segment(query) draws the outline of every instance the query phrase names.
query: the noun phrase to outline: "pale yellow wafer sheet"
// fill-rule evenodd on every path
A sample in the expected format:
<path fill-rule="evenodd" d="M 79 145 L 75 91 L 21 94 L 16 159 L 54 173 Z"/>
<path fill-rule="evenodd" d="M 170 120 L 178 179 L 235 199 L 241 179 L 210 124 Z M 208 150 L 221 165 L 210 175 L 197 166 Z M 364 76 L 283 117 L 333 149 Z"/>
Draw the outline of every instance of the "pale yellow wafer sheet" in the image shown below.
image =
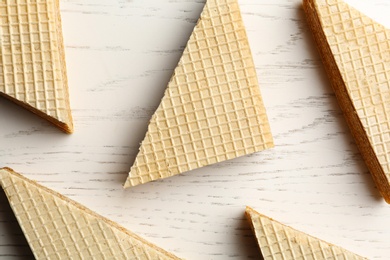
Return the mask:
<path fill-rule="evenodd" d="M 73 201 L 64 197 L 25 178 L 9 169 L 0 169 L 0 183 L 6 194 L 11 206 L 31 248 L 34 255 L 37 259 L 143 259 L 148 260 L 161 259 L 180 259 L 150 243 L 116 224 L 102 217 Z"/>
<path fill-rule="evenodd" d="M 295 259 L 308 260 L 361 260 L 366 258 L 359 256 L 340 247 L 311 236 L 287 226 L 257 212 L 251 208 L 247 206 L 246 214 L 251 224 L 263 256 L 264 260 L 291 260 Z"/>
<path fill-rule="evenodd" d="M 60 126 L 65 132 L 72 132 L 73 126 L 69 104 L 67 80 L 62 34 L 59 4 L 57 0 L 34 1 L 30 0 L 2 0 L 0 6 L 0 94 L 20 104 Z"/>
<path fill-rule="evenodd" d="M 368 137 L 371 145 L 389 182 L 390 180 L 390 31 L 383 26 L 377 23 L 368 17 L 342 1 L 336 0 L 315 0 L 314 2 L 325 35 L 343 79 L 350 98 Z"/>
<path fill-rule="evenodd" d="M 140 150 L 130 171 L 125 187 L 129 187 L 174 175 L 211 164 L 264 150 L 273 146 L 273 141 L 266 113 L 260 93 L 256 72 L 237 0 L 208 0 L 197 24 L 190 38 L 158 109 L 151 119 L 146 136 L 141 145 Z"/>

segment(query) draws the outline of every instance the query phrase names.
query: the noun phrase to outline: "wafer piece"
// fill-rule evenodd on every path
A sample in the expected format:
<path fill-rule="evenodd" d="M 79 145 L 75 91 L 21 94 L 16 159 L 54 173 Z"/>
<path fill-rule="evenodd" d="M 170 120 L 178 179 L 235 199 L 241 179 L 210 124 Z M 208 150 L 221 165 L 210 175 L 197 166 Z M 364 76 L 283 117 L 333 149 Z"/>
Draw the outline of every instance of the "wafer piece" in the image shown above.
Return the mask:
<path fill-rule="evenodd" d="M 260 93 L 255 69 L 243 22 L 241 16 L 237 0 L 208 0 L 170 81 L 164 96 L 148 127 L 148 131 L 142 143 L 138 154 L 124 186 L 128 187 L 171 176 L 187 171 L 215 163 L 263 150 L 273 146 L 273 141 L 266 113 Z"/>
<path fill-rule="evenodd" d="M 37 259 L 154 259 L 180 259 L 148 242 L 113 222 L 100 216 L 75 202 L 24 177 L 7 168 L 2 168 L 0 172 L 0 183 L 3 188 L 19 223 L 34 254 Z"/>
<path fill-rule="evenodd" d="M 310 260 L 314 259 L 318 260 L 323 259 L 332 260 L 330 259 L 351 260 L 366 259 L 342 248 L 316 238 L 282 224 L 257 212 L 248 206 L 246 209 L 246 216 L 254 232 L 264 260 L 278 259 L 282 260 L 295 259 Z"/>
<path fill-rule="evenodd" d="M 30 1 L 26 0 L 17 1 L 11 0 L 0 1 L 0 95 L 5 97 L 51 122 L 65 132 L 70 134 L 73 130 L 73 126 L 69 103 L 67 77 L 60 15 L 59 0 Z"/>
<path fill-rule="evenodd" d="M 339 102 L 355 140 L 380 192 L 387 202 L 390 203 L 390 31 L 340 0 L 304 0 L 304 8 L 311 28 L 327 72 L 332 84 Z"/>

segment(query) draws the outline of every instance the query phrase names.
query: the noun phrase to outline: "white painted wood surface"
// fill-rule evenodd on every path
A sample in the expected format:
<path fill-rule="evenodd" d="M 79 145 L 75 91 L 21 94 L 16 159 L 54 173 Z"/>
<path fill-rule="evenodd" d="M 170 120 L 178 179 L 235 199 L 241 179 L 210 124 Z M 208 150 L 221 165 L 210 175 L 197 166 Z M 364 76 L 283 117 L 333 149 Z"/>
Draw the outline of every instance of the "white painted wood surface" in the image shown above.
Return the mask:
<path fill-rule="evenodd" d="M 5 100 L 0 98 L 0 167 L 7 166 L 77 201 L 181 257 L 188 259 L 251 259 L 260 257 L 254 237 L 244 216 L 245 204 L 273 218 L 372 259 L 390 259 L 390 207 L 380 197 L 345 123 L 321 63 L 302 10 L 300 0 L 239 0 L 241 7 L 276 145 L 274 149 L 200 169 L 167 179 L 124 190 L 122 186 L 146 130 L 148 120 L 157 106 L 168 81 L 206 0 L 61 0 L 61 5 L 75 133 L 71 135 L 64 134 L 41 119 Z M 4 194 L 0 192 L 0 259 L 27 259 L 32 257 L 6 201 Z M 390 28 L 390 2 L 386 0 L 349 0 L 350 3 Z"/>

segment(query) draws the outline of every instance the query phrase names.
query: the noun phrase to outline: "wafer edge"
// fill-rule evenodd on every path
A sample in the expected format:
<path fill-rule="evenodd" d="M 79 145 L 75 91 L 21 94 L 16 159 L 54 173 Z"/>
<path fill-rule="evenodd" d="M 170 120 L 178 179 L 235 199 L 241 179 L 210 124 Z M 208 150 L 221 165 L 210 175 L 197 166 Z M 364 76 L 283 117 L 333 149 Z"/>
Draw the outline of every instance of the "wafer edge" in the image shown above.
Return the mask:
<path fill-rule="evenodd" d="M 47 114 L 36 108 L 32 106 L 27 103 L 21 101 L 11 97 L 10 96 L 0 92 L 0 95 L 18 105 L 35 114 L 40 117 L 48 121 L 56 126 L 61 130 L 66 133 L 69 134 L 73 133 L 73 128 L 67 124 L 63 122 L 62 122 L 55 118 L 47 115 Z"/>
<path fill-rule="evenodd" d="M 61 15 L 60 10 L 60 1 L 56 0 L 54 4 L 55 4 L 57 22 L 56 23 L 57 27 L 58 45 L 59 53 L 61 57 L 60 61 L 61 63 L 62 79 L 63 85 L 63 89 L 65 96 L 65 103 L 66 109 L 68 116 L 69 122 L 67 123 L 63 123 L 57 124 L 54 122 L 52 122 L 64 131 L 64 132 L 68 133 L 72 133 L 74 129 L 73 126 L 73 120 L 70 107 L 69 100 L 70 100 L 69 95 L 68 82 L 66 62 L 66 58 L 64 44 Z"/>

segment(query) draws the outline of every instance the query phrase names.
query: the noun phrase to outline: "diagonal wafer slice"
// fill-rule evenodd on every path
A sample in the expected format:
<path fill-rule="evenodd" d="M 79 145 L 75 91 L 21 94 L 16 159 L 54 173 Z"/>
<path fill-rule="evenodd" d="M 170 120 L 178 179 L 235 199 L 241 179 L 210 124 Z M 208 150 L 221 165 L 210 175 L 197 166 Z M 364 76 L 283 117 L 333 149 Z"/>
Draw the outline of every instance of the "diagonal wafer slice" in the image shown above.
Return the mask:
<path fill-rule="evenodd" d="M 163 250 L 121 227 L 117 224 L 102 217 L 75 202 L 24 177 L 7 168 L 2 168 L 0 172 L 0 183 L 5 192 L 10 204 L 34 254 L 37 259 L 146 259 L 180 259 Z"/>
<path fill-rule="evenodd" d="M 5 97 L 49 121 L 68 134 L 74 130 L 69 103 L 67 79 L 62 32 L 59 4 L 58 0 L 31 1 L 27 0 L 19 1 L 5 0 L 0 2 L 0 95 Z"/>
<path fill-rule="evenodd" d="M 304 0 L 304 8 L 324 64 L 339 102 L 355 140 L 379 190 L 386 201 L 390 204 L 390 31 L 340 0 Z"/>
<path fill-rule="evenodd" d="M 264 260 L 278 259 L 282 259 L 286 260 L 291 259 L 297 259 L 308 260 L 316 259 L 318 260 L 323 259 L 332 260 L 330 259 L 351 260 L 366 259 L 342 248 L 316 238 L 282 224 L 257 212 L 248 206 L 246 209 L 246 215 L 254 232 Z"/>
<path fill-rule="evenodd" d="M 124 186 L 128 187 L 171 176 L 207 165 L 264 150 L 273 146 L 273 141 L 266 113 L 259 90 L 256 72 L 237 0 L 208 0 L 170 81 L 164 96 L 157 110 L 151 119 L 148 129 L 128 178 Z"/>

